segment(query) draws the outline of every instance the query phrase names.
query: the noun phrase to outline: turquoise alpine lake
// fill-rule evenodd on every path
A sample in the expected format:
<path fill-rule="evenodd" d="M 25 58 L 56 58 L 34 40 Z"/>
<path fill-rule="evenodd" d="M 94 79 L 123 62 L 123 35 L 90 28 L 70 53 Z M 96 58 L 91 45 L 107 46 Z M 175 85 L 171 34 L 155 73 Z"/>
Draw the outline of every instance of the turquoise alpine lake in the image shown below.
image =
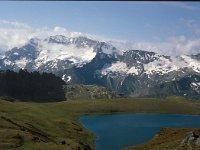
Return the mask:
<path fill-rule="evenodd" d="M 96 150 L 119 150 L 124 147 L 131 146 L 142 143 L 146 142 L 156 135 L 160 130 L 162 128 L 170 127 L 175 128 L 200 128 L 200 116 L 196 115 L 185 115 L 153 114 L 119 114 L 115 115 L 100 115 L 82 116 L 79 121 L 88 129 L 92 132 L 96 134 L 95 146 Z"/>

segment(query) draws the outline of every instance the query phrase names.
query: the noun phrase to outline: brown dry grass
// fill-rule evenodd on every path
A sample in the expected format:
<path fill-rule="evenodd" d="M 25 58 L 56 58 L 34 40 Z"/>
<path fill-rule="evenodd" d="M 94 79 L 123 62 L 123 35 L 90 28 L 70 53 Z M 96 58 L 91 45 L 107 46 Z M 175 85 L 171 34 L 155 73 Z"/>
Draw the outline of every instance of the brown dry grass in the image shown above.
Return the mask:
<path fill-rule="evenodd" d="M 87 145 L 94 148 L 93 142 L 96 136 L 82 126 L 79 121 L 79 117 L 86 114 L 91 114 L 128 113 L 154 113 L 177 114 L 200 114 L 200 101 L 189 101 L 179 97 L 173 97 L 166 100 L 153 99 L 137 98 L 131 98 L 111 100 L 80 100 L 68 101 L 53 103 L 37 103 L 15 102 L 11 102 L 0 100 L 0 116 L 6 117 L 15 122 L 29 129 L 40 132 L 46 135 L 58 144 L 51 142 L 45 142 L 41 141 L 42 137 L 37 134 L 26 131 L 4 120 L 0 119 L 0 149 L 12 147 L 15 147 L 16 150 L 34 150 L 51 149 L 53 150 L 72 149 L 76 150 L 79 147 L 83 149 L 83 145 Z M 41 139 L 39 142 L 33 140 L 35 136 Z M 65 141 L 67 143 L 65 145 L 61 145 L 61 141 Z"/>

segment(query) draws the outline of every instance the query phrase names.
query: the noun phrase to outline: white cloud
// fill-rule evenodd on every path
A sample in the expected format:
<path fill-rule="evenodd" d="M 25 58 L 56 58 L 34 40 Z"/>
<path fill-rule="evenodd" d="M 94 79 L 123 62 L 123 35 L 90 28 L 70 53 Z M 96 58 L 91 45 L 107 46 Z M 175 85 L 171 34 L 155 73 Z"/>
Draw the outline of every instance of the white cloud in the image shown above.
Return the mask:
<path fill-rule="evenodd" d="M 47 38 L 48 36 L 59 35 L 64 35 L 68 36 L 73 37 L 80 35 L 81 35 L 81 33 L 75 32 L 70 32 L 65 29 L 66 28 L 58 27 L 54 27 L 53 29 L 45 27 L 46 28 L 34 28 L 30 26 L 23 23 L 15 22 L 17 21 L 12 21 L 0 20 L 0 51 L 6 51 L 14 47 L 19 47 L 25 44 L 30 39 L 35 37 L 43 39 L 43 38 Z"/>
<path fill-rule="evenodd" d="M 200 53 L 200 39 L 189 39 L 184 36 L 178 36 L 180 37 L 176 37 L 170 38 L 169 42 L 173 44 L 174 46 L 173 48 L 176 53 L 181 54 L 189 54 Z"/>
<path fill-rule="evenodd" d="M 9 27 L 22 28 L 32 28 L 26 24 L 15 21 L 14 21 L 0 20 L 0 26 L 3 27 L 1 26 Z"/>
<path fill-rule="evenodd" d="M 46 38 L 50 36 L 59 35 L 63 35 L 69 37 L 76 37 L 81 35 L 83 36 L 87 36 L 88 38 L 104 41 L 108 39 L 99 36 L 87 34 L 79 32 L 70 32 L 65 28 L 57 26 L 53 28 L 44 27 L 40 28 L 35 28 L 23 23 L 12 21 L 0 20 L 0 52 L 4 52 L 14 47 L 18 47 L 22 46 L 32 38 L 36 37 L 42 39 Z"/>
<path fill-rule="evenodd" d="M 29 33 L 32 32 L 30 27 L 26 25 L 15 22 L 10 22 L 3 20 L 1 20 L 0 23 L 0 50 L 3 51 L 4 51 L 13 47 L 23 45 L 27 40 L 29 36 Z"/>
<path fill-rule="evenodd" d="M 62 35 L 60 34 L 70 37 L 75 37 L 81 35 L 85 35 L 90 38 L 95 39 L 97 39 L 101 41 L 108 41 L 118 48 L 123 51 L 125 50 L 136 49 L 151 51 L 157 52 L 160 53 L 167 55 L 179 55 L 183 54 L 200 53 L 200 38 L 192 39 L 189 38 L 183 35 L 174 37 L 170 37 L 166 40 L 164 41 L 158 40 L 155 42 L 131 42 L 119 40 L 110 40 L 110 39 L 92 35 L 85 34 L 78 32 L 70 32 L 65 28 L 60 27 L 48 28 L 34 28 L 26 24 L 21 23 L 17 22 L 12 22 L 4 20 L 0 20 L 0 52 L 4 52 L 14 47 L 19 47 L 23 45 L 30 39 L 34 37 L 41 38 L 46 38 L 53 35 Z M 191 21 L 190 25 L 196 32 L 200 32 L 199 27 Z M 156 37 L 157 40 L 160 37 Z"/>
<path fill-rule="evenodd" d="M 171 37 L 166 40 L 167 41 L 155 42 L 136 42 L 120 41 L 116 42 L 112 41 L 113 45 L 122 50 L 131 50 L 129 49 L 136 50 L 144 50 L 151 51 L 165 55 L 177 56 L 183 54 L 195 54 L 200 53 L 200 39 L 190 39 L 182 35 L 182 36 Z"/>

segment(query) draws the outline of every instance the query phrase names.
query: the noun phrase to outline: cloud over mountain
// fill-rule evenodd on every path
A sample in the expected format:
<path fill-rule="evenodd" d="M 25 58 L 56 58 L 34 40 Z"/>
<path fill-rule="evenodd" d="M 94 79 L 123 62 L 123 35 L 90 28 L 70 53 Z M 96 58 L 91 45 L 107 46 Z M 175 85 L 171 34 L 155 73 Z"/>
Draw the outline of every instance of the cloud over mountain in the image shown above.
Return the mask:
<path fill-rule="evenodd" d="M 114 40 L 100 37 L 83 33 L 77 32 L 71 32 L 66 29 L 67 28 L 59 27 L 49 28 L 47 27 L 35 28 L 24 23 L 21 23 L 16 21 L 12 21 L 0 20 L 0 52 L 4 52 L 9 50 L 15 47 L 20 47 L 27 43 L 31 38 L 35 38 L 44 39 L 50 36 L 61 35 L 68 37 L 75 37 L 80 36 L 80 35 L 89 37 L 91 39 L 96 39 L 100 41 L 110 41 L 114 46 L 123 51 L 131 49 L 141 49 L 149 51 L 152 51 L 169 55 L 194 54 L 200 52 L 200 38 L 191 39 L 184 35 L 174 36 L 175 37 L 170 37 L 164 41 L 165 40 L 159 40 L 155 42 L 143 41 L 137 42 L 130 41 Z M 190 22 L 189 27 L 196 31 L 200 31 L 197 25 L 195 23 L 195 25 Z M 157 39 L 159 38 L 158 36 Z"/>
<path fill-rule="evenodd" d="M 48 28 L 49 27 L 35 28 L 30 26 L 26 24 L 13 21 L 0 20 L 0 50 L 2 51 L 6 51 L 10 49 L 15 47 L 19 47 L 23 45 L 27 42 L 32 38 L 39 38 L 43 39 L 46 38 L 50 36 L 59 35 L 63 35 L 69 37 L 75 37 L 81 35 L 81 33 L 76 32 L 72 32 L 74 33 L 68 31 L 64 28 L 60 27 Z"/>

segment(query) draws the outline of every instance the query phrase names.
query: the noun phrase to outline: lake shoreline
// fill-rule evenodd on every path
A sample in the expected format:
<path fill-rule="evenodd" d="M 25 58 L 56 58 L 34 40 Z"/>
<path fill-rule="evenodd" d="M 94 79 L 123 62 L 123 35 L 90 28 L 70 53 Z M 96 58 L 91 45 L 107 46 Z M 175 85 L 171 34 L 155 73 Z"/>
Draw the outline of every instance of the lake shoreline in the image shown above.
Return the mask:
<path fill-rule="evenodd" d="M 197 120 L 200 116 L 199 115 L 195 115 L 165 114 L 160 114 L 134 113 L 128 114 L 121 114 L 91 115 L 85 115 L 80 118 L 80 122 L 84 125 L 83 126 L 92 132 L 96 134 L 96 137 L 102 137 L 99 139 L 96 138 L 94 142 L 96 146 L 97 145 L 105 145 L 111 150 L 113 150 L 133 145 L 136 145 L 147 142 L 153 137 L 157 134 L 159 133 L 162 128 L 170 127 L 174 129 L 188 128 L 189 130 L 195 127 L 200 127 L 200 122 L 197 126 L 190 124 L 192 125 L 185 124 L 183 120 L 183 123 L 181 120 L 188 118 L 187 121 L 192 122 L 193 120 Z M 130 142 L 126 144 L 122 147 L 114 148 L 113 147 L 112 143 L 117 143 L 116 146 L 118 143 L 116 139 L 116 142 L 112 139 L 109 140 L 108 136 L 112 135 L 113 138 L 121 136 L 117 132 L 127 136 L 123 137 L 123 136 L 120 144 L 129 140 Z M 140 128 L 144 126 L 145 135 L 145 140 L 141 141 L 140 140 L 143 136 L 144 132 L 142 130 L 140 133 L 138 128 L 140 125 L 141 127 Z M 129 138 L 134 138 L 137 134 L 137 139 L 131 141 Z M 132 127 L 133 122 L 129 121 L 134 118 L 135 125 Z M 127 123 L 125 124 L 131 124 L 131 128 L 129 125 L 124 126 L 125 122 Z M 150 129 L 146 123 L 147 121 L 151 128 Z M 126 130 L 131 130 L 131 133 L 129 132 L 126 133 Z M 110 141 L 107 143 L 101 143 L 104 141 Z M 117 129 L 113 130 L 112 127 L 117 128 Z M 106 149 L 106 147 L 102 147 L 101 149 Z M 149 129 L 153 130 L 149 133 Z M 104 123 L 104 122 L 106 122 L 106 128 Z M 141 120 L 145 121 L 146 122 L 141 122 Z M 160 125 L 164 123 L 166 125 Z M 119 124 L 123 124 L 120 127 Z M 124 119 L 124 118 L 129 118 L 125 120 Z M 119 122 L 119 119 L 121 123 L 117 123 Z M 135 131 L 134 128 L 137 127 Z M 104 139 L 102 138 L 106 139 L 108 140 L 102 140 Z M 137 126 L 137 124 L 139 124 L 138 127 Z M 101 130 L 100 134 L 99 130 Z M 116 120 L 117 117 L 117 121 L 114 121 Z M 177 125 L 175 124 L 180 123 Z M 121 132 L 121 130 L 123 131 L 122 133 Z M 137 142 L 134 144 L 132 143 Z M 134 133 L 134 135 L 131 134 Z M 111 122 L 109 121 L 112 120 Z M 152 123 L 153 120 L 153 125 Z M 160 122 L 155 122 L 158 121 Z"/>
<path fill-rule="evenodd" d="M 165 100 L 142 98 L 124 98 L 112 100 L 103 99 L 101 100 L 81 100 L 67 101 L 51 103 L 43 103 L 21 102 L 11 102 L 3 100 L 0 100 L 0 115 L 7 118 L 16 123 L 34 131 L 43 133 L 56 142 L 56 144 L 49 141 L 43 142 L 43 137 L 37 134 L 31 134 L 10 123 L 5 121 L 0 118 L 1 123 L 0 130 L 0 137 L 5 137 L 6 141 L 0 141 L 0 149 L 3 145 L 3 147 L 7 148 L 19 145 L 21 146 L 17 149 L 35 149 L 41 150 L 47 148 L 50 150 L 55 150 L 59 149 L 61 150 L 65 148 L 73 149 L 91 147 L 89 148 L 94 149 L 95 135 L 90 131 L 84 127 L 82 125 L 79 120 L 81 116 L 87 115 L 108 114 L 128 114 L 143 113 L 147 114 L 151 113 L 156 114 L 179 114 L 200 115 L 200 101 L 191 101 L 184 98 L 178 97 L 171 97 Z M 18 137 L 24 140 L 19 143 L 19 138 L 12 138 L 14 137 Z"/>
<path fill-rule="evenodd" d="M 133 146 L 122 148 L 122 150 L 137 150 L 146 149 L 148 146 L 148 149 L 156 150 L 165 149 L 175 149 L 186 150 L 190 149 L 192 150 L 199 149 L 200 147 L 199 143 L 196 142 L 200 139 L 199 134 L 200 136 L 200 128 L 162 128 L 159 133 L 154 136 L 153 138 L 148 141 L 144 143 Z M 171 138 L 168 138 L 169 137 Z"/>

